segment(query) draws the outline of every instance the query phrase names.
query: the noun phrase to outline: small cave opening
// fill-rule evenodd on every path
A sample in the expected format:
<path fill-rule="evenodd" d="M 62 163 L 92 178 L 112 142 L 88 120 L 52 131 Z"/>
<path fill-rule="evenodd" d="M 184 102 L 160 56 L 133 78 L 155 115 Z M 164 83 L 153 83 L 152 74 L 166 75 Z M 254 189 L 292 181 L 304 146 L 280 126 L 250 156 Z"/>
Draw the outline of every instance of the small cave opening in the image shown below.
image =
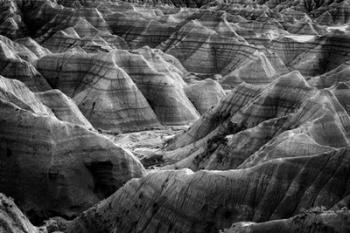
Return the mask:
<path fill-rule="evenodd" d="M 94 190 L 93 190 L 100 198 L 104 198 L 110 195 L 116 191 L 116 182 L 114 182 L 113 165 L 111 161 L 95 161 L 97 162 L 92 162 L 87 165 L 88 170 L 90 171 L 93 177 L 94 181 Z"/>

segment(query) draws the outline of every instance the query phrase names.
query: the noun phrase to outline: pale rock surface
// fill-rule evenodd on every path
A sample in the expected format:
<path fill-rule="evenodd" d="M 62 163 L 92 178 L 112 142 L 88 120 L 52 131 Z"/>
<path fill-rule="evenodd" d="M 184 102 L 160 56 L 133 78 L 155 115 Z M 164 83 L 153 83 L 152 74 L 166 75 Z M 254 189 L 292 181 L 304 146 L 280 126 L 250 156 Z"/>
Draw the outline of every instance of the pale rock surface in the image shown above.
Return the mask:
<path fill-rule="evenodd" d="M 30 221 L 28 219 L 18 208 L 12 199 L 0 193 L 0 231 L 3 233 L 47 233 L 47 232 L 45 228 L 38 228 L 32 225 Z"/>
<path fill-rule="evenodd" d="M 185 88 L 185 92 L 187 96 L 194 105 L 199 112 L 199 113 L 203 114 L 207 111 L 212 108 L 225 96 L 225 92 L 221 86 L 218 82 L 211 79 L 205 79 L 207 80 L 197 82 L 190 85 Z"/>

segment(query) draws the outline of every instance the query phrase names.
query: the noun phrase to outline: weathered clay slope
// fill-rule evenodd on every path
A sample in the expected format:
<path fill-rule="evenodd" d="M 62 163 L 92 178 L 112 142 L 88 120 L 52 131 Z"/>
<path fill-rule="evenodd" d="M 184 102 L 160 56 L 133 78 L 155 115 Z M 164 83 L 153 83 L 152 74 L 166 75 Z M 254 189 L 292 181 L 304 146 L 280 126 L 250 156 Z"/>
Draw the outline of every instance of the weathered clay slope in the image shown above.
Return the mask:
<path fill-rule="evenodd" d="M 154 172 L 141 179 L 135 179 L 129 182 L 110 197 L 87 211 L 67 225 L 66 232 L 82 233 L 109 232 L 216 232 L 220 229 L 229 227 L 233 222 L 242 221 L 256 221 L 260 222 L 276 219 L 288 218 L 298 213 L 302 210 L 311 208 L 315 206 L 323 206 L 327 208 L 338 209 L 344 206 L 348 206 L 349 187 L 349 179 L 348 175 L 350 154 L 348 149 L 340 149 L 328 153 L 307 157 L 273 160 L 251 168 L 226 171 L 202 171 L 194 173 L 189 170 Z"/>
<path fill-rule="evenodd" d="M 74 26 L 65 28 L 64 30 L 59 30 L 41 44 L 53 52 L 64 52 L 70 49 L 75 48 L 81 48 L 87 52 L 98 52 L 100 51 L 105 52 L 114 49 L 118 48 L 127 50 L 128 46 L 124 40 L 118 36 L 112 34 L 106 31 L 99 30 L 92 25 L 84 18 L 79 18 Z"/>
<path fill-rule="evenodd" d="M 219 83 L 211 79 L 206 80 L 194 83 L 186 87 L 185 88 L 185 92 L 187 96 L 201 114 L 203 114 L 216 105 L 225 95 L 225 93 L 223 89 Z"/>
<path fill-rule="evenodd" d="M 40 100 L 43 104 L 50 108 L 56 117 L 60 120 L 83 126 L 90 129 L 93 129 L 93 126 L 91 124 L 83 115 L 72 99 L 71 99 L 60 91 L 55 89 L 44 92 L 39 92 L 35 94 Z"/>
<path fill-rule="evenodd" d="M 161 123 L 165 125 L 181 125 L 190 123 L 197 119 L 199 115 L 196 109 L 187 97 L 183 89 L 186 85 L 182 78 L 186 73 L 166 60 L 169 58 L 160 51 L 154 51 L 148 48 L 144 48 L 131 52 L 119 50 L 115 52 L 116 56 L 116 64 L 128 74 L 136 84 L 156 114 Z"/>
<path fill-rule="evenodd" d="M 4 25 L 8 26 L 11 36 L 6 33 L 5 26 L 2 34 L 15 38 L 33 34 L 40 43 L 54 52 L 62 52 L 72 48 L 81 48 L 87 52 L 108 51 L 117 48 L 139 48 L 143 46 L 158 47 L 178 58 L 189 71 L 207 74 L 219 73 L 225 75 L 224 83 L 228 88 L 242 82 L 265 84 L 273 80 L 275 76 L 285 73 L 290 69 L 297 69 L 305 75 L 318 75 L 333 69 L 349 57 L 344 50 L 348 47 L 345 42 L 348 36 L 335 33 L 337 27 L 331 30 L 328 26 L 346 25 L 349 19 L 349 3 L 345 1 L 264 1 L 232 1 L 221 3 L 215 1 L 207 2 L 195 2 L 195 7 L 207 5 L 199 9 L 190 8 L 184 9 L 165 7 L 161 4 L 179 5 L 173 1 L 155 2 L 145 7 L 117 1 L 60 1 L 56 4 L 48 0 L 32 1 L 22 1 L 16 0 L 2 8 Z M 318 23 L 328 21 L 323 26 Z M 188 3 L 184 1 L 180 5 Z"/>
<path fill-rule="evenodd" d="M 59 215 L 70 218 L 112 193 L 133 177 L 138 177 L 144 175 L 144 169 L 138 160 L 132 155 L 116 145 L 108 139 L 81 126 L 58 120 L 54 115 L 51 110 L 41 103 L 38 98 L 23 85 L 17 81 L 2 79 L 0 105 L 1 105 L 0 124 L 0 146 L 1 174 L 0 191 L 14 198 L 19 206 L 29 217 L 35 221 L 46 219 L 50 216 Z"/>
<path fill-rule="evenodd" d="M 60 230 L 66 233 L 134 232 L 153 233 L 218 232 L 225 229 L 229 232 L 329 232 L 348 233 L 349 211 L 345 207 L 349 207 L 350 135 L 350 62 L 350 9 L 348 0 L 227 0 L 223 1 L 205 0 L 0 0 L 0 107 L 0 192 L 13 197 L 20 208 L 35 224 L 54 216 L 61 216 L 68 220 L 54 218 L 46 225 L 48 233 Z M 46 229 L 33 227 L 11 203 L 0 194 L 0 231 L 37 233 Z M 117 143 L 135 151 L 152 170 L 147 173 L 140 161 Z M 166 142 L 163 148 L 160 141 L 178 128 L 185 128 L 191 126 Z M 146 137 L 154 132 L 157 142 L 149 148 L 141 147 L 153 141 Z M 154 129 L 169 130 L 166 134 L 151 131 L 128 133 Z"/>
<path fill-rule="evenodd" d="M 25 46 L 18 43 L 12 41 L 4 36 L 0 36 L 0 75 L 19 80 L 25 83 L 31 90 L 38 91 L 46 90 L 51 89 L 47 82 L 42 76 L 35 68 L 32 63 L 33 62 L 38 59 L 37 55 Z"/>
<path fill-rule="evenodd" d="M 197 111 L 187 97 L 183 89 L 186 85 L 182 78 L 187 72 L 176 59 L 159 51 L 154 51 L 149 48 L 145 48 L 130 52 L 123 50 L 113 50 L 107 53 L 102 52 L 95 54 L 78 53 L 73 51 L 65 53 L 48 55 L 40 59 L 37 63 L 37 68 L 48 81 L 53 88 L 59 89 L 72 98 L 87 118 L 95 127 L 111 131 L 126 131 L 150 129 L 160 127 L 160 122 L 164 125 L 172 125 L 187 124 L 199 118 Z M 107 100 L 111 104 L 105 104 Z"/>
<path fill-rule="evenodd" d="M 115 52 L 92 54 L 68 52 L 66 53 L 49 55 L 42 58 L 37 62 L 37 67 L 53 88 L 59 89 L 73 99 L 86 118 L 91 122 L 94 127 L 114 132 L 138 130 L 154 128 L 160 126 L 157 117 L 144 97 L 138 88 L 127 73 L 116 64 Z"/>
<path fill-rule="evenodd" d="M 163 163 L 168 165 L 163 169 L 184 168 L 189 168 L 193 170 L 204 169 L 223 170 L 253 166 L 274 158 L 309 156 L 329 151 L 333 148 L 349 146 L 350 120 L 347 111 L 347 86 L 341 85 L 329 90 L 318 90 L 309 85 L 299 73 L 293 72 L 279 78 L 259 93 L 251 99 L 246 98 L 246 94 L 255 89 L 249 89 L 239 86 L 244 92 L 233 91 L 231 96 L 219 103 L 217 107 L 207 113 L 186 132 L 168 141 L 168 151 L 163 154 Z M 244 105 L 237 105 L 245 99 Z"/>
<path fill-rule="evenodd" d="M 12 199 L 7 197 L 1 193 L 0 196 L 0 231 L 4 233 L 45 233 L 47 232 L 45 228 L 38 228 L 32 225 L 28 219 L 21 211 L 16 205 Z"/>
<path fill-rule="evenodd" d="M 277 220 L 260 223 L 247 222 L 243 222 L 235 223 L 230 229 L 226 229 L 223 233 L 246 233 L 244 232 L 256 233 L 258 232 L 263 233 L 267 232 L 272 233 L 282 232 L 287 233 L 297 232 L 304 233 L 312 232 L 319 233 L 327 233 L 346 232 L 350 230 L 350 224 L 349 217 L 350 213 L 348 209 L 344 209 L 336 211 L 325 211 L 321 209 L 316 209 L 314 210 L 306 211 L 303 213 L 292 218 L 287 219 Z"/>

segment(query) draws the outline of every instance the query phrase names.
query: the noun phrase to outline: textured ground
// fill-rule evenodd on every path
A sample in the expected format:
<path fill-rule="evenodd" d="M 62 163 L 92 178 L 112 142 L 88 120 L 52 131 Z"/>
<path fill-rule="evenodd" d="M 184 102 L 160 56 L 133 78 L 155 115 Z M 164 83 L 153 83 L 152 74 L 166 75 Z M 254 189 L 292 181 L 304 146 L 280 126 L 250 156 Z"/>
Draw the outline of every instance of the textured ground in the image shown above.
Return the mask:
<path fill-rule="evenodd" d="M 0 0 L 0 233 L 220 233 L 350 233 L 350 1 L 343 0 L 127 0 Z"/>

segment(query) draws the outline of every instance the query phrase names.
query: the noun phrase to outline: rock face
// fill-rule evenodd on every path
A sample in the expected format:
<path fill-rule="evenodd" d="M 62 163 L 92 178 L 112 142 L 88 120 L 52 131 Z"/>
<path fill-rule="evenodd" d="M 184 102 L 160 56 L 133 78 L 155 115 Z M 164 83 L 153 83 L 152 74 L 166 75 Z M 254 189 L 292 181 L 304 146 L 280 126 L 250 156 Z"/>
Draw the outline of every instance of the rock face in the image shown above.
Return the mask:
<path fill-rule="evenodd" d="M 0 194 L 0 227 L 0 232 L 47 233 L 55 232 L 76 233 L 129 233 L 256 232 L 330 232 L 345 233 L 349 232 L 350 170 L 350 6 L 348 0 L 228 0 L 224 1 L 202 0 L 0 0 Z M 12 197 L 27 219 L 15 206 L 5 195 Z"/>
<path fill-rule="evenodd" d="M 32 225 L 26 216 L 21 212 L 13 201 L 13 200 L 9 198 L 2 194 L 0 194 L 0 231 L 6 233 L 47 233 L 46 229 L 42 228 L 42 229 L 36 227 Z"/>
<path fill-rule="evenodd" d="M 0 68 L 1 70 L 0 75 L 6 76 L 10 78 L 17 79 L 25 83 L 30 89 L 35 91 L 46 90 L 50 89 L 50 88 L 46 81 L 42 76 L 35 68 L 31 62 L 33 62 L 38 58 L 36 54 L 26 47 L 20 44 L 14 42 L 4 36 L 0 36 Z"/>
<path fill-rule="evenodd" d="M 65 109 L 69 104 L 76 113 L 68 111 L 56 111 L 60 107 L 55 106 L 51 109 L 39 100 L 44 97 L 45 103 L 50 102 L 49 106 L 53 104 L 45 94 L 39 94 L 40 98 L 36 97 L 24 84 L 18 81 L 1 78 L 1 93 L 0 103 L 1 107 L 0 122 L 0 153 L 1 175 L 0 190 L 14 198 L 19 206 L 30 218 L 36 222 L 53 215 L 60 215 L 70 218 L 112 193 L 120 187 L 128 180 L 133 177 L 138 177 L 144 175 L 144 169 L 134 156 L 117 146 L 107 138 L 87 129 L 82 125 L 78 125 L 56 119 L 54 112 L 58 113 L 61 119 L 66 119 L 74 121 L 81 120 L 80 124 L 87 123 L 75 105 L 71 102 L 66 105 L 62 104 Z M 64 100 L 69 98 L 58 92 Z"/>
<path fill-rule="evenodd" d="M 254 167 L 239 170 L 221 171 L 202 171 L 194 173 L 189 170 L 154 172 L 141 179 L 136 179 L 129 182 L 110 197 L 92 208 L 70 223 L 66 227 L 66 232 L 112 232 L 116 230 L 123 232 L 217 232 L 221 229 L 230 226 L 232 222 L 241 221 L 267 221 L 275 219 L 288 218 L 302 210 L 322 205 L 326 208 L 337 209 L 348 205 L 349 185 L 348 177 L 350 153 L 347 149 L 343 149 L 309 157 L 293 158 L 270 161 Z M 333 187 L 345 187 L 337 190 Z"/>
<path fill-rule="evenodd" d="M 339 148 L 348 146 L 349 138 L 349 127 L 350 119 L 347 113 L 344 93 L 340 87 L 329 90 L 318 90 L 309 85 L 299 73 L 293 72 L 280 77 L 264 89 L 255 89 L 249 86 L 240 86 L 218 104 L 213 110 L 208 112 L 185 133 L 169 141 L 168 146 L 169 151 L 164 155 L 164 159 L 171 164 L 165 168 L 190 168 L 194 170 L 203 169 L 217 169 L 224 170 L 236 168 L 250 167 L 275 158 L 309 156 L 329 151 L 333 148 Z"/>
<path fill-rule="evenodd" d="M 91 52 L 108 51 L 112 49 L 121 48 L 128 48 L 128 46 L 124 40 L 118 36 L 112 34 L 107 31 L 102 31 L 96 28 L 92 25 L 84 18 L 79 18 L 74 26 L 65 28 L 64 30 L 59 30 L 46 40 L 43 43 L 44 46 L 49 49 L 53 52 L 64 52 L 72 48 L 81 48 L 87 52 Z"/>
<path fill-rule="evenodd" d="M 338 211 L 326 211 L 324 212 L 319 210 L 309 211 L 295 217 L 288 219 L 278 220 L 261 223 L 242 222 L 233 224 L 231 228 L 224 231 L 224 233 L 255 232 L 310 232 L 309 228 L 310 229 L 314 229 L 313 232 L 345 232 L 350 230 L 349 226 L 349 210 L 345 209 Z"/>
<path fill-rule="evenodd" d="M 116 62 L 120 67 L 128 73 L 139 88 L 147 100 L 161 122 L 166 125 L 180 125 L 192 122 L 198 118 L 198 114 L 195 108 L 189 100 L 184 92 L 183 87 L 186 85 L 181 77 L 185 74 L 175 66 L 167 61 L 168 57 L 164 56 L 162 52 L 155 52 L 147 48 L 136 51 L 137 55 L 127 52 L 118 51 Z"/>
<path fill-rule="evenodd" d="M 37 68 L 47 79 L 51 86 L 61 90 L 73 99 L 86 118 L 97 128 L 114 131 L 137 130 L 159 127 L 160 125 L 155 114 L 138 88 L 127 73 L 116 64 L 115 59 L 117 52 L 104 53 L 98 54 L 77 54 L 72 52 L 58 54 L 45 56 L 37 62 Z"/>
<path fill-rule="evenodd" d="M 55 89 L 44 92 L 39 92 L 35 94 L 40 100 L 43 104 L 50 108 L 56 117 L 60 120 L 83 126 L 90 129 L 93 129 L 93 126 L 91 124 L 83 115 L 72 99 L 65 95 L 60 91 Z"/>
<path fill-rule="evenodd" d="M 185 88 L 185 92 L 187 96 L 201 114 L 203 114 L 216 105 L 220 100 L 222 98 L 226 95 L 223 89 L 219 83 L 211 79 L 207 79 L 207 80 L 192 84 Z"/>
<path fill-rule="evenodd" d="M 186 124 L 198 119 L 198 113 L 185 94 L 183 87 L 186 85 L 182 79 L 183 71 L 167 61 L 168 57 L 163 56 L 161 52 L 154 52 L 149 49 L 143 49 L 132 53 L 122 50 L 113 50 L 107 53 L 90 54 L 82 53 L 78 54 L 70 52 L 46 56 L 37 61 L 37 68 L 44 76 L 53 88 L 58 88 L 73 99 L 87 118 L 95 127 L 112 131 L 142 130 L 160 127 L 160 123 L 168 125 Z"/>

